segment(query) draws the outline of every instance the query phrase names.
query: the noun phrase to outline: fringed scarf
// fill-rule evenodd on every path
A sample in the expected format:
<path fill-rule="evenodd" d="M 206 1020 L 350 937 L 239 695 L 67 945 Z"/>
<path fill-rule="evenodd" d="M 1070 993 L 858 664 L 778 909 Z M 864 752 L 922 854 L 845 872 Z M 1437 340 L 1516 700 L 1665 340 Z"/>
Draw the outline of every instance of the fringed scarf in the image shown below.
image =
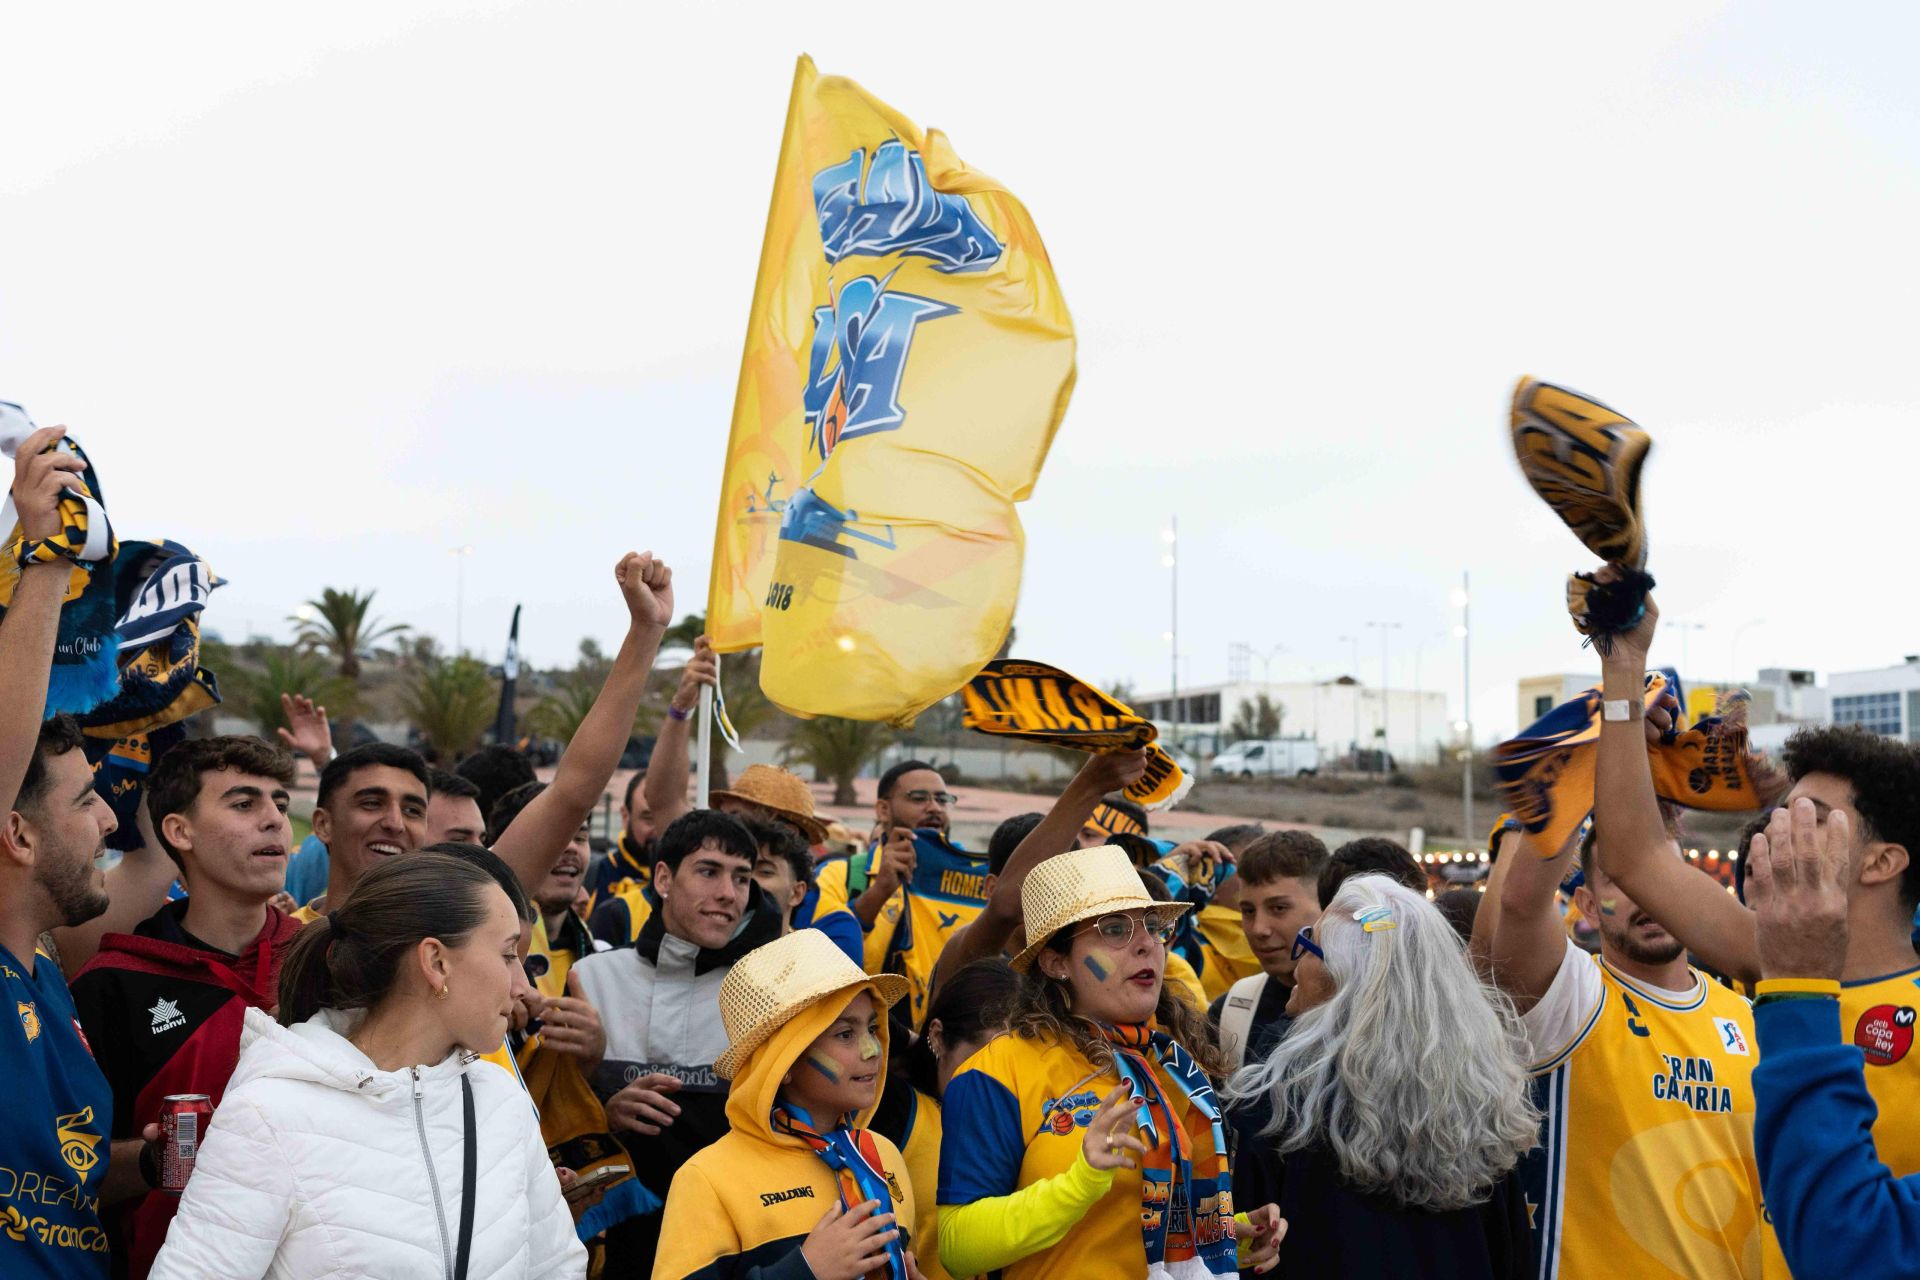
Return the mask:
<path fill-rule="evenodd" d="M 824 1133 L 817 1129 L 808 1111 L 796 1105 L 781 1101 L 771 1110 L 772 1131 L 800 1138 L 836 1173 L 842 1206 L 849 1210 L 870 1200 L 879 1202 L 878 1214 L 894 1213 L 894 1201 L 878 1151 L 869 1132 L 842 1124 Z M 904 1251 L 898 1236 L 887 1247 L 888 1262 L 884 1272 L 873 1273 L 872 1280 L 907 1280 Z"/>
<path fill-rule="evenodd" d="M 1168 1035 L 1147 1025 L 1101 1025 L 1100 1030 L 1113 1047 L 1120 1074 L 1133 1091 L 1137 1130 L 1150 1149 L 1142 1164 L 1142 1233 L 1150 1280 L 1202 1280 L 1206 1277 L 1237 1274 L 1237 1247 L 1232 1230 L 1233 1209 L 1227 1147 L 1218 1099 L 1206 1075 L 1188 1053 Z M 1208 1120 L 1210 1139 L 1206 1149 L 1199 1150 L 1159 1086 L 1153 1068 L 1156 1064 L 1186 1097 L 1190 1107 Z"/>
<path fill-rule="evenodd" d="M 1495 791 L 1527 834 L 1536 854 L 1549 858 L 1561 850 L 1593 809 L 1602 699 L 1596 688 L 1555 709 L 1494 751 Z M 1685 724 L 1677 674 L 1667 671 L 1649 673 L 1644 699 L 1646 707 L 1665 706 L 1675 716 L 1675 728 L 1647 748 L 1655 790 L 1661 798 L 1685 807 L 1719 811 L 1744 811 L 1762 808 L 1781 789 L 1783 781 L 1773 767 L 1747 749 L 1744 696 L 1729 700 L 1720 713 L 1690 727 Z"/>

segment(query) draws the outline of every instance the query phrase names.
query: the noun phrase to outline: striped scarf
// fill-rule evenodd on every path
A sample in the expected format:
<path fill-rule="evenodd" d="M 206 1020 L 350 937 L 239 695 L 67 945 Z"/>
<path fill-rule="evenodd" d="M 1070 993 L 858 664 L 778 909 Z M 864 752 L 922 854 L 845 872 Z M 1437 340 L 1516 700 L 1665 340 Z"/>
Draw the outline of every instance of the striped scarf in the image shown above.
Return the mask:
<path fill-rule="evenodd" d="M 1237 1275 L 1237 1248 L 1231 1225 L 1233 1210 L 1227 1147 L 1219 1104 L 1210 1081 L 1188 1053 L 1168 1035 L 1147 1025 L 1099 1025 L 1102 1033 L 1112 1046 L 1122 1079 L 1133 1089 L 1137 1130 L 1150 1149 L 1142 1163 L 1142 1229 L 1149 1279 L 1200 1280 L 1204 1277 Z M 1190 1107 L 1208 1121 L 1210 1140 L 1200 1151 L 1158 1085 L 1153 1068 L 1156 1063 L 1187 1099 Z"/>
<path fill-rule="evenodd" d="M 49 676 L 46 715 L 86 712 L 113 696 L 118 686 L 115 586 L 111 569 L 118 545 L 100 498 L 100 482 L 89 458 L 76 442 L 66 437 L 51 447 L 74 454 L 86 465 L 84 472 L 70 478 L 59 502 L 60 531 L 47 539 L 27 539 L 10 495 L 0 506 L 0 528 L 7 540 L 4 562 L 0 562 L 0 614 L 11 604 L 20 573 L 27 566 L 66 562 L 70 567 Z M 7 406 L 17 412 L 0 416 L 0 456 L 12 459 L 20 446 L 34 426 L 16 406 Z"/>
<path fill-rule="evenodd" d="M 894 1213 L 893 1196 L 871 1133 L 842 1124 L 822 1134 L 806 1110 L 789 1102 L 777 1102 L 771 1112 L 772 1131 L 796 1137 L 806 1143 L 836 1174 L 842 1206 L 850 1210 L 867 1201 L 879 1202 L 878 1214 Z M 884 1272 L 874 1274 L 873 1280 L 907 1280 L 904 1252 L 900 1236 L 887 1246 L 888 1263 Z M 912 1224 L 895 1224 L 904 1232 Z"/>

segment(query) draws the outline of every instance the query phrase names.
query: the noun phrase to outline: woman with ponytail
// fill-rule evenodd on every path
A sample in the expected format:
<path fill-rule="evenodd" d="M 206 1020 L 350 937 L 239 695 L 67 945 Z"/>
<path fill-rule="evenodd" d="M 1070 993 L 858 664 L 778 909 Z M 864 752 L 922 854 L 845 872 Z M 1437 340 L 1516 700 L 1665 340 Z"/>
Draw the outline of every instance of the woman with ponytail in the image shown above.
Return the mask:
<path fill-rule="evenodd" d="M 199 1151 L 198 1161 L 152 1275 L 156 1280 L 362 1275 L 426 1280 L 584 1276 L 586 1262 L 530 1104 L 517 1081 L 477 1055 L 499 1048 L 525 980 L 517 951 L 521 923 L 514 904 L 484 868 L 444 854 L 422 852 L 388 860 L 361 877 L 348 899 L 297 935 L 282 966 L 277 1018 L 248 1009 L 238 1065 Z"/>
<path fill-rule="evenodd" d="M 938 1195 L 938 1248 L 945 1270 L 958 1277 L 1001 1271 L 1006 1280 L 1064 1280 L 1095 1275 L 1163 1280 L 1215 1280 L 1273 1266 L 1280 1224 L 1273 1205 L 1235 1215 L 1222 1110 L 1209 1078 L 1223 1068 L 1206 1019 L 1165 987 L 1166 943 L 1189 904 L 1159 902 L 1147 894 L 1125 851 L 1104 846 L 1048 858 L 1030 872 L 1020 895 L 1028 945 L 1011 963 L 1022 975 L 1008 1034 L 996 1038 L 960 1066 L 945 1089 Z"/>

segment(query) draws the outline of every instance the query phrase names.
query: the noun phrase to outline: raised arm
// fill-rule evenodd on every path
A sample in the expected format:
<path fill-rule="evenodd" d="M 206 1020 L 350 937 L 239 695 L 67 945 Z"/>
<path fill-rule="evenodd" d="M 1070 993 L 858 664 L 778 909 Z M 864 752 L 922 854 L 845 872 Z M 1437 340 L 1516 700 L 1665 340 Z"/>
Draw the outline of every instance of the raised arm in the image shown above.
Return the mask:
<path fill-rule="evenodd" d="M 1073 849 L 1079 832 L 1103 797 L 1138 780 L 1146 770 L 1146 751 L 1139 750 L 1115 754 L 1098 754 L 1090 756 L 1040 823 L 1018 844 L 997 879 L 981 914 L 950 936 L 938 960 L 929 986 L 936 988 L 945 977 L 974 960 L 1000 954 L 1021 921 L 1021 894 L 1027 874 L 1044 859 Z"/>
<path fill-rule="evenodd" d="M 1513 820 L 1507 817 L 1491 839 L 1489 852 L 1492 863 L 1483 891 L 1482 903 L 1476 915 L 1467 950 L 1469 960 L 1483 979 L 1498 983 L 1493 971 L 1492 945 L 1500 921 L 1500 895 L 1512 866 L 1505 858 L 1529 853 L 1529 849 L 1517 826 L 1505 826 Z"/>
<path fill-rule="evenodd" d="M 4 619 L 0 621 L 0 794 L 8 812 L 12 809 L 31 762 L 46 709 L 49 678 L 62 601 L 73 566 L 63 558 L 23 568 Z M 24 538 L 37 542 L 60 534 L 59 497 L 71 478 L 84 470 L 84 464 L 76 454 L 50 451 L 66 430 L 62 426 L 35 430 L 18 448 L 11 491 Z"/>
<path fill-rule="evenodd" d="M 696 638 L 695 653 L 682 672 L 680 683 L 670 704 L 670 713 L 660 726 L 642 789 L 658 831 L 693 808 L 688 796 L 690 777 L 689 742 L 698 712 L 701 687 L 717 684 L 717 660 L 706 635 Z"/>
<path fill-rule="evenodd" d="M 1503 874 L 1497 897 L 1499 914 L 1488 948 L 1492 979 L 1512 999 L 1518 1011 L 1524 1013 L 1546 994 L 1567 955 L 1567 932 L 1555 895 L 1566 876 L 1579 842 L 1577 833 L 1555 856 L 1543 859 L 1525 836 L 1510 833 L 1502 843 L 1503 852 L 1495 871 Z"/>
<path fill-rule="evenodd" d="M 571 838 L 601 798 L 630 736 L 659 644 L 673 611 L 672 570 L 649 553 L 624 555 L 614 572 L 630 613 L 630 625 L 602 689 L 561 758 L 553 782 L 519 814 L 494 844 L 494 852 L 512 868 L 523 886 L 531 893 L 545 878 Z"/>
<path fill-rule="evenodd" d="M 1631 718 L 1625 721 L 1602 719 L 1597 751 L 1595 813 L 1600 864 L 1610 879 L 1634 902 L 1710 968 L 1750 983 L 1760 976 L 1753 914 L 1710 876 L 1686 862 L 1668 834 L 1653 783 L 1647 748 L 1649 731 L 1642 718 L 1648 652 L 1657 625 L 1658 609 L 1649 597 L 1644 618 L 1632 633 L 1617 637 L 1603 660 L 1603 700 L 1626 701 Z"/>

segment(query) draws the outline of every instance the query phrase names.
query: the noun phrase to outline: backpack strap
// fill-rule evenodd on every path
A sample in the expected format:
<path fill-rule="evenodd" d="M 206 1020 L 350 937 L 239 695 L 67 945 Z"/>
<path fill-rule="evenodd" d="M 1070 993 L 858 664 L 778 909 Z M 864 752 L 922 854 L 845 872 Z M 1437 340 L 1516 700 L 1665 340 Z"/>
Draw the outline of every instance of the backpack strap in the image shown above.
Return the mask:
<path fill-rule="evenodd" d="M 1270 977 L 1263 972 L 1238 980 L 1228 990 L 1223 1004 L 1219 1027 L 1221 1048 L 1233 1069 L 1244 1065 L 1245 1052 L 1255 1012 Z"/>

